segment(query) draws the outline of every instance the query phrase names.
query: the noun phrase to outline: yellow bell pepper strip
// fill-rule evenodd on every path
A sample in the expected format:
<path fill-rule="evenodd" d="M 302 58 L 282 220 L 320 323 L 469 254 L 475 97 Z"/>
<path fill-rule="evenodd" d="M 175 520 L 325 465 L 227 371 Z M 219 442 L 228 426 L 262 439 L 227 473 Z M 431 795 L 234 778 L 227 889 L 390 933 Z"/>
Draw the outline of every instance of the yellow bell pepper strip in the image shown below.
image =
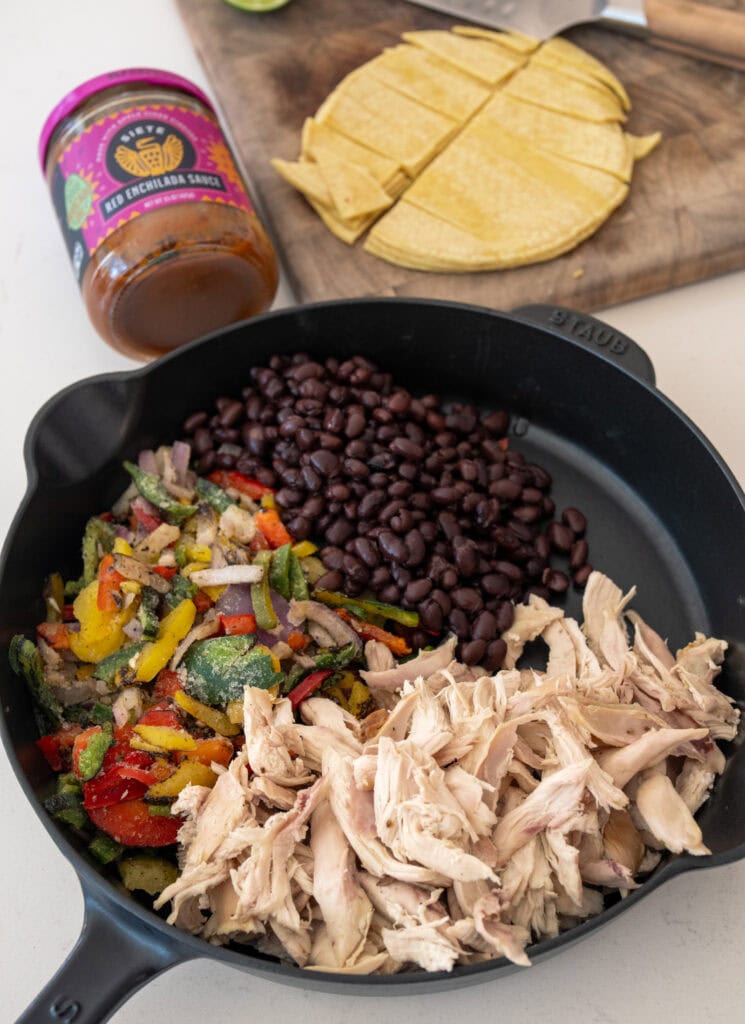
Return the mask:
<path fill-rule="evenodd" d="M 255 518 L 256 526 L 270 544 L 272 548 L 278 548 L 285 544 L 292 544 L 292 538 L 280 519 L 278 512 L 272 508 L 263 508 L 256 513 Z"/>
<path fill-rule="evenodd" d="M 177 690 L 173 698 L 182 709 L 217 733 L 226 736 L 234 736 L 240 732 L 239 726 L 232 723 L 227 714 L 210 707 L 193 698 L 182 690 Z"/>
<path fill-rule="evenodd" d="M 150 682 L 167 665 L 174 653 L 178 644 L 186 635 L 192 627 L 196 614 L 196 607 L 191 600 L 185 599 L 172 610 L 161 622 L 158 634 L 158 639 L 147 644 L 138 658 L 135 676 L 137 682 Z"/>
<path fill-rule="evenodd" d="M 211 788 L 217 780 L 217 776 L 208 766 L 197 760 L 183 760 L 173 774 L 165 780 L 154 784 L 147 791 L 144 797 L 146 802 L 162 802 L 166 799 L 173 800 L 188 784 L 204 786 Z"/>
<path fill-rule="evenodd" d="M 103 610 L 98 607 L 98 580 L 95 579 L 80 591 L 73 605 L 74 615 L 80 623 L 79 633 L 71 632 L 69 638 L 71 651 L 80 661 L 97 663 L 116 651 L 125 643 L 126 637 L 123 628 L 135 613 L 135 605 L 116 611 Z"/>
<path fill-rule="evenodd" d="M 263 567 L 264 571 L 262 578 L 259 582 L 251 585 L 251 599 L 258 628 L 265 630 L 270 630 L 276 627 L 278 620 L 271 601 L 270 570 L 273 554 L 269 551 L 258 551 L 253 563 Z"/>
<path fill-rule="evenodd" d="M 189 504 L 182 504 L 170 494 L 157 476 L 142 470 L 131 462 L 126 461 L 122 464 L 132 478 L 140 494 L 159 510 L 169 521 L 177 525 L 187 519 L 197 511 L 197 507 Z"/>
<path fill-rule="evenodd" d="M 378 617 L 390 620 L 412 628 L 418 626 L 419 622 L 418 613 L 402 609 L 395 606 L 368 599 L 359 599 L 351 598 L 341 593 L 322 590 L 314 590 L 313 599 L 334 608 L 339 607 L 345 608 L 354 615 L 363 619 Z"/>
<path fill-rule="evenodd" d="M 134 726 L 134 731 L 143 740 L 152 747 L 156 747 L 160 750 L 191 751 L 196 749 L 196 740 L 183 729 L 166 726 L 139 724 Z M 134 742 L 129 743 L 134 748 Z"/>
<path fill-rule="evenodd" d="M 117 554 L 121 554 L 129 556 L 133 556 L 133 551 L 131 546 L 127 541 L 122 538 L 117 536 L 114 542 L 113 553 Z"/>
<path fill-rule="evenodd" d="M 318 550 L 318 547 L 310 541 L 306 540 L 293 545 L 292 551 L 298 559 L 302 559 L 312 555 Z"/>

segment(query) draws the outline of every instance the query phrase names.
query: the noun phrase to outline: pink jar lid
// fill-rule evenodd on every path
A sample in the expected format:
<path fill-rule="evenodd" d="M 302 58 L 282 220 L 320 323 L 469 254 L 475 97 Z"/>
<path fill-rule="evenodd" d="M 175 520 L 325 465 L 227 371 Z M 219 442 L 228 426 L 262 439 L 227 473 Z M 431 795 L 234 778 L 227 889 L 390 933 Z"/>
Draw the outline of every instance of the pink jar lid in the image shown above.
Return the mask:
<path fill-rule="evenodd" d="M 85 100 L 96 93 L 120 84 L 137 82 L 176 88 L 197 98 L 211 110 L 215 109 L 203 91 L 188 79 L 174 73 L 152 68 L 128 68 L 102 74 L 86 81 L 68 93 L 55 107 L 47 118 L 40 134 L 38 153 L 43 172 L 46 172 L 46 156 L 50 139 L 57 125 L 70 114 Z"/>

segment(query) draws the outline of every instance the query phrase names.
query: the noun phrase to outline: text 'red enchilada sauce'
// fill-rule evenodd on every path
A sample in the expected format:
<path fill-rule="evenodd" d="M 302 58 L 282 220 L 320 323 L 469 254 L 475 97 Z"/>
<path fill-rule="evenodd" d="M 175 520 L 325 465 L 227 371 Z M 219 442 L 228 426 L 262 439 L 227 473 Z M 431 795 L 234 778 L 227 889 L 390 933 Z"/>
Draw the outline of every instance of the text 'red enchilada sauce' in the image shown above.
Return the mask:
<path fill-rule="evenodd" d="M 40 156 L 75 273 L 91 320 L 105 341 L 129 355 L 153 358 L 212 330 L 267 310 L 273 299 L 279 278 L 274 250 L 253 209 L 243 181 L 209 100 L 195 85 L 177 75 L 153 69 L 127 69 L 93 78 L 66 96 L 47 119 L 40 138 Z"/>

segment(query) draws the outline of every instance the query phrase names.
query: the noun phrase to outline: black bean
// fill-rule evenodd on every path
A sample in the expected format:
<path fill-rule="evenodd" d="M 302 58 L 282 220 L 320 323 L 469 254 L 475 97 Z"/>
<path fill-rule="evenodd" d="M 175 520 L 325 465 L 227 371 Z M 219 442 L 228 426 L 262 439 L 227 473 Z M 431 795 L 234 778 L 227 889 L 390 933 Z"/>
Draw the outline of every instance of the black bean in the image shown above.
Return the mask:
<path fill-rule="evenodd" d="M 480 639 L 488 642 L 495 638 L 497 634 L 497 619 L 491 611 L 485 610 L 479 614 L 474 623 L 472 629 L 472 634 L 475 639 Z"/>
<path fill-rule="evenodd" d="M 547 536 L 553 548 L 558 551 L 563 552 L 569 552 L 575 539 L 571 529 L 567 526 L 556 522 L 552 522 L 547 529 Z"/>
<path fill-rule="evenodd" d="M 342 430 L 345 420 L 344 412 L 339 408 L 327 407 L 323 419 L 323 430 L 330 433 L 338 433 Z"/>
<path fill-rule="evenodd" d="M 573 583 L 578 588 L 583 588 L 586 584 L 593 570 L 593 566 L 589 563 L 586 563 L 573 574 Z"/>
<path fill-rule="evenodd" d="M 518 583 L 522 581 L 523 575 L 523 571 L 513 563 L 502 560 L 496 560 L 491 564 L 494 571 L 502 574 L 512 581 Z"/>
<path fill-rule="evenodd" d="M 198 473 L 204 475 L 210 472 L 213 468 L 215 464 L 215 460 L 216 456 L 214 451 L 210 450 L 201 456 L 197 462 L 196 467 Z"/>
<path fill-rule="evenodd" d="M 364 432 L 366 424 L 366 419 L 363 412 L 355 410 L 348 414 L 344 430 L 347 437 L 351 439 L 358 437 Z"/>
<path fill-rule="evenodd" d="M 467 640 L 470 636 L 470 626 L 468 618 L 465 612 L 461 608 L 457 607 L 452 609 L 448 618 L 449 625 L 452 630 L 461 641 Z"/>
<path fill-rule="evenodd" d="M 375 568 L 379 563 L 380 559 L 376 545 L 368 539 L 360 536 L 354 540 L 354 550 L 361 561 L 370 568 Z"/>
<path fill-rule="evenodd" d="M 573 507 L 569 507 L 564 509 L 561 516 L 563 523 L 567 525 L 576 535 L 581 535 L 585 532 L 587 524 L 585 516 L 577 509 Z"/>
<path fill-rule="evenodd" d="M 404 508 L 391 517 L 389 523 L 390 527 L 398 534 L 405 534 L 414 526 L 414 516 L 410 510 Z"/>
<path fill-rule="evenodd" d="M 385 565 L 379 565 L 373 569 L 371 576 L 371 584 L 377 593 L 390 582 L 391 578 L 390 570 Z"/>
<path fill-rule="evenodd" d="M 193 447 L 196 454 L 203 455 L 213 447 L 213 442 L 211 433 L 206 427 L 200 427 L 195 432 L 193 440 Z"/>
<path fill-rule="evenodd" d="M 405 544 L 403 540 L 391 531 L 386 530 L 379 535 L 378 540 L 378 546 L 386 558 L 396 563 L 402 563 L 408 558 L 408 552 Z"/>
<path fill-rule="evenodd" d="M 402 565 L 398 564 L 393 564 L 391 567 L 391 575 L 393 579 L 400 588 L 404 588 L 412 581 L 412 573 Z"/>
<path fill-rule="evenodd" d="M 309 536 L 311 532 L 311 522 L 302 515 L 297 515 L 288 522 L 287 527 L 294 541 L 299 541 L 306 540 Z"/>
<path fill-rule="evenodd" d="M 488 645 L 487 654 L 486 667 L 491 671 L 495 671 L 503 664 L 507 651 L 507 647 L 506 642 L 500 638 L 493 641 Z"/>
<path fill-rule="evenodd" d="M 348 552 L 344 557 L 342 570 L 345 574 L 347 579 L 350 579 L 356 582 L 364 583 L 368 582 L 370 574 L 369 570 L 361 560 Z"/>
<path fill-rule="evenodd" d="M 530 471 L 534 485 L 540 489 L 545 490 L 551 486 L 552 479 L 549 473 L 541 467 L 534 464 L 528 464 L 527 467 Z"/>
<path fill-rule="evenodd" d="M 354 533 L 354 528 L 346 519 L 340 518 L 336 518 L 326 530 L 326 538 L 332 545 L 343 545 Z"/>
<path fill-rule="evenodd" d="M 338 481 L 331 484 L 327 489 L 326 493 L 329 500 L 342 503 L 348 500 L 352 492 L 347 484 Z"/>
<path fill-rule="evenodd" d="M 406 566 L 418 566 L 423 562 L 426 555 L 426 546 L 421 534 L 418 529 L 414 528 L 407 533 L 404 539 L 407 551 Z"/>
<path fill-rule="evenodd" d="M 419 607 L 420 622 L 423 627 L 435 633 L 439 633 L 442 628 L 444 617 L 443 611 L 440 605 L 435 601 L 430 599 L 423 602 Z"/>
<path fill-rule="evenodd" d="M 208 418 L 208 413 L 204 411 L 199 411 L 190 415 L 183 423 L 183 429 L 185 433 L 190 435 L 194 434 L 196 430 L 207 422 Z"/>
<path fill-rule="evenodd" d="M 510 588 L 510 581 L 508 577 L 501 573 L 491 573 L 482 577 L 481 585 L 485 592 L 490 595 L 498 597 L 506 595 Z"/>
<path fill-rule="evenodd" d="M 464 663 L 470 666 L 476 665 L 480 663 L 486 651 L 487 647 L 485 640 L 481 639 L 474 639 L 463 645 L 461 651 L 461 657 Z"/>
<path fill-rule="evenodd" d="M 321 447 L 330 451 L 339 451 L 343 446 L 343 441 L 338 435 L 323 431 L 318 436 L 318 441 Z"/>
<path fill-rule="evenodd" d="M 338 469 L 339 463 L 338 457 L 330 451 L 325 449 L 318 449 L 310 454 L 310 462 L 314 469 L 323 476 L 328 477 L 334 475 Z"/>
<path fill-rule="evenodd" d="M 343 460 L 342 466 L 342 470 L 345 475 L 353 479 L 360 480 L 367 478 L 370 473 L 368 466 L 362 461 L 358 459 L 348 459 Z"/>
<path fill-rule="evenodd" d="M 382 508 L 386 501 L 386 495 L 384 491 L 380 490 L 374 490 L 368 492 L 361 500 L 359 505 L 358 512 L 361 517 L 369 518 L 375 516 L 380 509 Z"/>
<path fill-rule="evenodd" d="M 424 456 L 424 451 L 420 444 L 406 437 L 397 436 L 392 439 L 390 446 L 390 450 L 395 454 L 407 460 L 420 461 Z"/>
<path fill-rule="evenodd" d="M 324 565 L 331 570 L 340 570 L 342 565 L 344 553 L 340 547 L 332 546 L 324 547 L 320 552 L 320 557 Z"/>
<path fill-rule="evenodd" d="M 493 482 L 489 492 L 492 493 L 497 497 L 506 501 L 516 501 L 520 496 L 523 488 L 519 482 L 507 478 L 503 478 Z"/>
<path fill-rule="evenodd" d="M 284 487 L 275 493 L 275 501 L 283 508 L 294 508 L 298 506 L 302 503 L 305 496 L 302 490 L 286 487 Z"/>
<path fill-rule="evenodd" d="M 514 606 L 511 601 L 504 600 L 500 602 L 497 606 L 494 612 L 496 624 L 497 633 L 502 634 L 512 626 L 515 614 L 514 610 Z"/>
<path fill-rule="evenodd" d="M 582 539 L 577 539 L 570 549 L 569 567 L 575 571 L 582 567 L 587 561 L 589 552 L 589 548 L 586 540 Z"/>
<path fill-rule="evenodd" d="M 394 584 L 390 584 L 381 590 L 379 596 L 381 601 L 395 605 L 399 604 L 401 597 L 401 590 Z"/>
<path fill-rule="evenodd" d="M 442 574 L 440 581 L 443 588 L 447 590 L 451 590 L 458 585 L 458 576 L 457 571 L 453 568 L 447 568 Z"/>
<path fill-rule="evenodd" d="M 425 578 L 413 579 L 407 586 L 404 593 L 405 599 L 415 605 L 422 603 L 428 596 L 432 589 L 432 585 L 431 581 Z"/>
<path fill-rule="evenodd" d="M 235 467 L 237 459 L 236 455 L 229 452 L 222 452 L 218 451 L 215 455 L 214 462 L 214 466 L 218 468 L 227 470 L 232 469 Z"/>
<path fill-rule="evenodd" d="M 452 591 L 451 596 L 453 602 L 470 616 L 477 614 L 483 607 L 483 599 L 478 589 L 471 587 L 458 587 Z"/>
<path fill-rule="evenodd" d="M 474 574 L 478 566 L 478 556 L 476 546 L 471 542 L 467 542 L 458 546 L 454 551 L 454 558 L 456 566 L 460 573 L 464 576 L 470 576 Z"/>
<path fill-rule="evenodd" d="M 543 576 L 542 581 L 549 591 L 556 593 L 563 593 L 568 589 L 569 583 L 569 579 L 565 573 L 561 571 L 548 569 Z"/>
<path fill-rule="evenodd" d="M 373 455 L 368 461 L 368 465 L 371 470 L 377 470 L 386 471 L 394 468 L 396 460 L 394 455 L 388 451 L 382 451 Z M 416 476 L 416 467 L 414 467 L 414 471 L 411 480 Z M 403 475 L 403 465 L 399 469 L 399 473 Z"/>
<path fill-rule="evenodd" d="M 493 434 L 502 435 L 506 434 L 509 426 L 509 417 L 507 413 L 501 410 L 496 410 L 483 418 L 481 422 L 484 428 Z"/>

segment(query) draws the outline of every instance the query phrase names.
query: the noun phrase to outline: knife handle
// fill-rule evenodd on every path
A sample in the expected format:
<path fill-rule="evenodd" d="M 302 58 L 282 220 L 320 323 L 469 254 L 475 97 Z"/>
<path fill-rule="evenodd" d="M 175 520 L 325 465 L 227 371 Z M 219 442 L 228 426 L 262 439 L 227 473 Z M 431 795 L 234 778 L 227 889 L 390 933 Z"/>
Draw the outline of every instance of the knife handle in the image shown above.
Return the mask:
<path fill-rule="evenodd" d="M 709 60 L 745 70 L 745 13 L 685 0 L 644 0 L 644 7 L 652 42 L 689 55 Z"/>

